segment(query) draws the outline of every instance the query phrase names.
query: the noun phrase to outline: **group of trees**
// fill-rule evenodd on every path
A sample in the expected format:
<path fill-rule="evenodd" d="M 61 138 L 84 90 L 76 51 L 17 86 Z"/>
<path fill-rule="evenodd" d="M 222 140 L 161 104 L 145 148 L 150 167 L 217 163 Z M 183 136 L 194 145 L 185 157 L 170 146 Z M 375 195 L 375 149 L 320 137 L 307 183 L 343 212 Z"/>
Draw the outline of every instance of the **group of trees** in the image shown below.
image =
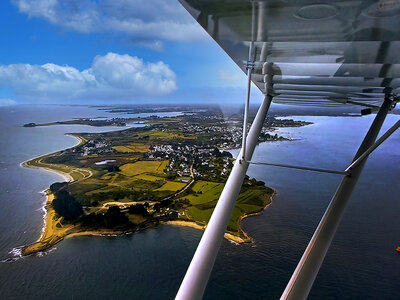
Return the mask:
<path fill-rule="evenodd" d="M 119 166 L 115 165 L 109 165 L 106 167 L 108 172 L 116 172 L 120 171 L 120 170 Z"/>
<path fill-rule="evenodd" d="M 177 172 L 175 171 L 168 171 L 170 172 L 166 172 L 166 179 L 173 180 L 177 178 L 178 176 Z"/>
<path fill-rule="evenodd" d="M 160 211 L 162 207 L 163 208 L 168 207 L 172 204 L 172 199 L 170 198 L 171 199 L 164 200 L 160 202 L 155 203 L 154 206 L 154 210 L 156 211 Z"/>
<path fill-rule="evenodd" d="M 50 188 L 51 192 L 56 193 L 61 190 L 65 190 L 68 189 L 68 182 L 57 182 L 50 185 Z"/>
<path fill-rule="evenodd" d="M 105 228 L 114 229 L 118 228 L 123 229 L 123 228 L 132 227 L 133 225 L 129 220 L 127 216 L 122 212 L 118 206 L 112 206 L 103 214 L 99 214 L 91 213 L 82 217 L 82 225 L 92 228 Z"/>
<path fill-rule="evenodd" d="M 56 191 L 55 194 L 55 198 L 52 203 L 54 209 L 58 215 L 62 216 L 65 220 L 70 221 L 77 219 L 83 212 L 82 206 L 67 190 L 63 189 Z"/>
<path fill-rule="evenodd" d="M 251 178 L 247 175 L 246 174 L 243 185 L 246 186 L 265 186 L 265 182 L 256 180 L 255 178 L 249 179 Z"/>
<path fill-rule="evenodd" d="M 230 152 L 226 151 L 225 150 L 221 151 L 217 148 L 215 147 L 212 153 L 215 157 L 225 157 L 232 158 L 233 156 Z"/>
<path fill-rule="evenodd" d="M 176 209 L 180 209 L 184 207 L 186 207 L 190 205 L 190 200 L 186 198 L 182 198 L 182 199 L 175 200 L 173 204 L 173 208 Z"/>
<path fill-rule="evenodd" d="M 136 214 L 144 216 L 148 216 L 149 214 L 147 210 L 147 207 L 149 207 L 149 205 L 146 201 L 144 204 L 140 204 L 132 205 L 129 207 L 128 213 L 131 214 Z"/>

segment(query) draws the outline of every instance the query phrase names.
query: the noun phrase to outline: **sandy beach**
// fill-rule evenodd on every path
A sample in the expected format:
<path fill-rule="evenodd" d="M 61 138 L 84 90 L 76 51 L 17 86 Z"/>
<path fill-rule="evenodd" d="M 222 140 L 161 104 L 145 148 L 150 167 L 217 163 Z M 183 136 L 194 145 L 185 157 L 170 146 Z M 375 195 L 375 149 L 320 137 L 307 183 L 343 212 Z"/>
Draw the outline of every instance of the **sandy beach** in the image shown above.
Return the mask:
<path fill-rule="evenodd" d="M 38 169 L 44 170 L 58 175 L 59 176 L 61 176 L 65 182 L 70 182 L 74 181 L 73 177 L 68 173 L 60 171 L 56 171 L 48 167 L 42 166 L 36 166 L 30 163 L 31 161 L 39 159 L 37 163 L 41 163 L 39 157 L 26 161 L 22 162 L 20 165 L 23 167 L 29 168 Z"/>
<path fill-rule="evenodd" d="M 44 212 L 42 233 L 38 241 L 29 245 L 22 247 L 21 255 L 28 255 L 49 250 L 66 237 L 79 236 L 114 236 L 134 232 L 135 230 L 123 232 L 106 229 L 94 230 L 88 230 L 77 225 L 62 222 L 62 218 L 57 215 L 52 205 L 54 197 L 50 190 L 46 190 L 46 200 L 43 207 Z M 25 161 L 20 164 L 23 167 L 41 169 L 58 174 L 64 178 L 64 181 L 72 182 L 81 180 L 72 176 L 71 173 L 76 172 L 76 169 L 73 169 L 68 173 L 59 168 L 55 169 L 51 168 L 52 164 L 43 163 L 41 160 L 52 153 L 44 155 Z M 259 212 L 243 216 L 238 221 L 239 232 L 237 234 L 232 232 L 226 232 L 224 236 L 229 241 L 239 244 L 252 242 L 252 240 L 242 229 L 240 225 L 244 218 L 260 214 L 271 204 L 273 195 L 272 193 L 269 203 Z M 162 222 L 162 223 L 177 226 L 183 226 L 197 229 L 204 230 L 207 226 L 193 221 L 180 220 Z M 86 141 L 79 136 L 70 134 L 69 135 L 77 139 L 78 143 L 73 147 L 75 147 Z M 85 170 L 89 173 L 82 178 L 87 178 L 93 175 L 91 171 Z M 70 167 L 64 166 L 68 172 Z"/>
<path fill-rule="evenodd" d="M 89 230 L 81 228 L 79 225 L 67 224 L 62 224 L 62 218 L 58 217 L 51 204 L 54 199 L 54 195 L 50 190 L 46 190 L 46 201 L 44 205 L 44 219 L 42 233 L 38 241 L 29 245 L 22 247 L 21 254 L 24 256 L 40 252 L 49 250 L 65 238 L 76 236 L 115 236 L 134 232 L 136 230 L 123 232 L 105 229 L 95 230 Z M 240 236 L 236 235 L 232 233 L 226 232 L 224 236 L 229 241 L 239 244 L 252 242 L 252 239 L 241 229 L 240 224 L 244 218 L 261 214 L 271 203 L 267 204 L 263 210 L 257 213 L 244 216 L 239 219 Z M 202 225 L 192 221 L 175 220 L 171 221 L 162 222 L 162 224 L 189 227 L 205 231 L 206 225 Z M 274 194 L 271 196 L 271 200 Z"/>

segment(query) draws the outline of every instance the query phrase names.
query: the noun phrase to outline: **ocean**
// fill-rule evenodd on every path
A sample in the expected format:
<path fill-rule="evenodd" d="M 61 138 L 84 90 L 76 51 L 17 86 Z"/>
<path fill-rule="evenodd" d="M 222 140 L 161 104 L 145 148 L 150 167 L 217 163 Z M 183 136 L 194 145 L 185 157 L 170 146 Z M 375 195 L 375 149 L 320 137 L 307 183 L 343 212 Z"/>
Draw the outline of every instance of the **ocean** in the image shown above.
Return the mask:
<path fill-rule="evenodd" d="M 54 182 L 62 180 L 61 176 L 46 171 L 23 168 L 19 164 L 30 158 L 76 145 L 76 140 L 64 133 L 116 130 L 115 127 L 93 127 L 77 125 L 23 128 L 24 123 L 69 120 L 76 117 L 117 117 L 118 115 L 83 106 L 26 106 L 0 107 L 0 261 L 0 299 L 173 299 L 203 232 L 190 228 L 167 225 L 128 235 L 111 237 L 79 237 L 67 238 L 50 251 L 39 255 L 26 257 L 10 262 L 4 261 L 12 250 L 38 239 L 42 230 L 44 196 L 41 192 Z M 252 244 L 237 245 L 227 240 L 223 242 L 204 299 L 278 299 L 286 285 L 341 178 L 335 175 L 257 165 L 251 165 L 248 175 L 265 182 L 277 191 L 272 204 L 260 215 L 244 219 L 243 228 L 254 240 Z M 398 131 L 373 153 L 368 161 L 337 233 L 308 299 L 400 299 L 400 257 L 394 250 L 400 243 L 400 136 Z M 296 140 L 263 143 L 256 147 L 254 160 L 342 170 L 349 164 L 374 116 L 351 117 L 295 116 L 297 120 L 313 121 L 313 125 L 296 128 L 282 128 L 277 131 Z M 391 114 L 384 125 L 386 129 L 400 117 Z"/>

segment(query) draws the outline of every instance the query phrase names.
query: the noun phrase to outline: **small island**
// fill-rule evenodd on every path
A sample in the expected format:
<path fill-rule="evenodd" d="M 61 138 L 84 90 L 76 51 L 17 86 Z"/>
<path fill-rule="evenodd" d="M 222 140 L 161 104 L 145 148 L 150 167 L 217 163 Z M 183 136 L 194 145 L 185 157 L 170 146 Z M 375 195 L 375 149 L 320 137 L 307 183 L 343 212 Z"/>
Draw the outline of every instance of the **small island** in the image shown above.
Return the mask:
<path fill-rule="evenodd" d="M 60 121 L 48 123 L 42 123 L 38 124 L 33 122 L 28 123 L 23 125 L 23 127 L 35 127 L 42 126 L 63 125 L 85 125 L 98 127 L 109 126 L 118 126 L 122 127 L 127 125 L 125 124 L 124 119 L 118 118 L 108 119 L 104 120 L 100 120 L 84 118 L 77 118 L 79 119 L 75 119 L 67 121 Z"/>
<path fill-rule="evenodd" d="M 82 235 L 104 235 L 130 233 L 163 224 L 170 224 L 200 228 L 205 227 L 219 198 L 234 161 L 228 149 L 239 148 L 241 139 L 241 125 L 237 120 L 228 120 L 211 110 L 175 117 L 161 118 L 153 116 L 140 119 L 147 125 L 116 132 L 73 134 L 80 142 L 74 147 L 33 159 L 23 163 L 24 167 L 43 168 L 57 172 L 65 176 L 69 181 L 53 183 L 46 192 L 47 200 L 45 206 L 46 212 L 43 232 L 38 242 L 22 247 L 22 256 L 48 250 L 67 236 Z M 262 182 L 246 177 L 226 232 L 226 238 L 238 243 L 250 242 L 251 238 L 241 229 L 241 220 L 248 216 L 260 213 L 271 203 L 274 191 Z M 266 120 L 259 142 L 288 140 L 276 134 L 271 134 L 273 127 L 304 126 L 307 122 L 271 118 Z"/>

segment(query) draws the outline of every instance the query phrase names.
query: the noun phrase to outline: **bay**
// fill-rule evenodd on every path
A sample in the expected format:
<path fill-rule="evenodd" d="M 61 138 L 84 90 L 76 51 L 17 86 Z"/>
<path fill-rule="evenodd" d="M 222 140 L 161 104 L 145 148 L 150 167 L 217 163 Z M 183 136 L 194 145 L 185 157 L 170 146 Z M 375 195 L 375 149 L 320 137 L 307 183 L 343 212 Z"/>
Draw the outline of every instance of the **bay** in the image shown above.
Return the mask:
<path fill-rule="evenodd" d="M 46 254 L 0 263 L 0 299 L 170 299 L 174 297 L 202 233 L 196 229 L 164 225 L 135 234 L 113 237 L 81 237 L 67 238 Z M 250 167 L 248 174 L 266 183 L 277 191 L 272 204 L 261 215 L 244 219 L 243 227 L 255 241 L 251 244 L 237 245 L 223 241 L 204 299 L 277 299 L 281 294 L 340 180 L 341 176 L 255 165 Z M 396 133 L 371 155 L 310 295 L 310 299 L 399 299 L 400 258 L 393 249 L 400 244 L 400 190 L 398 186 L 400 175 L 400 135 Z M 8 257 L 8 252 L 17 247 L 35 241 L 40 235 L 43 219 L 42 208 L 44 197 L 40 192 L 52 183 L 62 179 L 57 174 L 20 167 L 20 163 L 30 158 L 73 146 L 77 140 L 63 134 L 70 132 L 96 132 L 115 128 L 97 128 L 77 125 L 23 128 L 24 123 L 69 120 L 75 117 L 116 117 L 116 115 L 86 107 L 56 106 L 15 106 L 0 109 L 0 206 L 0 259 Z M 279 133 L 299 140 L 263 143 L 257 147 L 254 160 L 342 170 L 349 164 L 373 117 L 342 117 L 296 116 L 295 119 L 315 122 L 311 126 L 279 129 Z M 384 128 L 394 123 L 398 116 L 389 116 Z"/>

